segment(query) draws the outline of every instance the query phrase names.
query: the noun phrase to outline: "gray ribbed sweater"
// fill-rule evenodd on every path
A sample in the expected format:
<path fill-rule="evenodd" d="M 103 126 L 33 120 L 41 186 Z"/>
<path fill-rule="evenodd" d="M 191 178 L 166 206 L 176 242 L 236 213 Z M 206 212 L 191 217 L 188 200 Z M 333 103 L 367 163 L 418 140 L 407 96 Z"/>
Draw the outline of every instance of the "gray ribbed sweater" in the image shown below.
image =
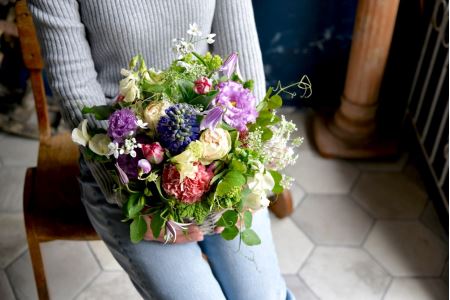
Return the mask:
<path fill-rule="evenodd" d="M 244 77 L 256 80 L 255 93 L 259 99 L 264 95 L 265 83 L 261 54 L 254 19 L 251 0 L 29 0 L 29 6 L 36 24 L 51 87 L 55 96 L 60 100 L 64 118 L 73 127 L 77 126 L 83 118 L 80 108 L 87 106 L 107 104 L 111 103 L 118 93 L 118 83 L 121 78 L 120 69 L 127 66 L 130 58 L 139 53 L 143 55 L 148 66 L 162 69 L 168 66 L 175 56 L 171 49 L 171 42 L 173 38 L 186 36 L 189 23 L 196 22 L 204 33 L 212 32 L 217 34 L 212 51 L 225 57 L 234 50 L 240 53 L 240 69 Z M 108 202 L 112 203 L 118 201 L 112 192 L 113 182 L 103 167 L 97 163 L 87 162 Z M 199 45 L 199 52 L 208 51 L 208 44 Z"/>

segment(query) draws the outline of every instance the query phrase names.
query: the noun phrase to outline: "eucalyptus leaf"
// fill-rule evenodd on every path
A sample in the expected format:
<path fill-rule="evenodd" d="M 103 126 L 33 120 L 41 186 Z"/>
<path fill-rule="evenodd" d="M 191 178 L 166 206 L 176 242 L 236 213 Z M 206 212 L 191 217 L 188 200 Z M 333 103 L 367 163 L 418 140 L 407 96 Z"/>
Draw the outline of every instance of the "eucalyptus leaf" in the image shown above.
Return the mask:
<path fill-rule="evenodd" d="M 282 175 L 278 172 L 274 170 L 269 170 L 269 171 L 271 175 L 274 180 L 274 187 L 272 190 L 272 192 L 276 194 L 280 194 L 284 190 L 280 183 L 281 183 L 282 177 Z"/>
<path fill-rule="evenodd" d="M 251 212 L 249 211 L 245 211 L 243 216 L 245 228 L 248 229 L 251 227 L 252 223 L 252 218 L 253 216 Z"/>
<path fill-rule="evenodd" d="M 259 237 L 256 233 L 256 232 L 251 229 L 245 229 L 245 230 L 241 232 L 241 236 L 243 243 L 249 246 L 259 245 L 261 242 L 260 238 Z"/>
<path fill-rule="evenodd" d="M 274 109 L 278 108 L 282 106 L 282 99 L 279 95 L 275 95 L 271 97 L 270 96 L 268 103 L 268 108 L 270 109 Z"/>
<path fill-rule="evenodd" d="M 238 214 L 236 211 L 232 210 L 229 210 L 224 213 L 216 224 L 217 226 L 226 227 L 226 228 L 235 226 L 235 225 L 237 222 L 238 218 Z"/>
<path fill-rule="evenodd" d="M 140 242 L 143 238 L 147 230 L 147 225 L 145 221 L 142 216 L 137 216 L 139 217 L 134 218 L 132 223 L 130 225 L 130 236 L 132 243 L 136 243 Z"/>
<path fill-rule="evenodd" d="M 273 131 L 267 127 L 265 127 L 264 129 L 263 127 L 263 132 L 261 137 L 262 141 L 266 141 L 270 140 L 273 136 Z"/>
<path fill-rule="evenodd" d="M 231 227 L 229 227 L 225 228 L 221 234 L 222 237 L 226 240 L 233 240 L 239 233 L 239 229 L 235 226 Z"/>

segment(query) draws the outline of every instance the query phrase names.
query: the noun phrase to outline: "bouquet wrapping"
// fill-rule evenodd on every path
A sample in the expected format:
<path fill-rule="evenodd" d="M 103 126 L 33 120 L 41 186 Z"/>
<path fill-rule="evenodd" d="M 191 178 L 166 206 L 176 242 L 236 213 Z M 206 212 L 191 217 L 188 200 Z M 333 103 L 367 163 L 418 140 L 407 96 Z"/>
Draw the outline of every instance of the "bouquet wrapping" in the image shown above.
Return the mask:
<path fill-rule="evenodd" d="M 105 165 L 117 184 L 115 192 L 121 194 L 125 200 L 122 204 L 125 222 L 130 222 L 130 236 L 133 243 L 141 241 L 148 229 L 146 218 L 150 220 L 150 227 L 154 237 L 163 236 L 166 241 L 175 241 L 177 228 L 186 229 L 189 224 L 197 224 L 205 234 L 212 234 L 216 226 L 223 226 L 222 238 L 230 240 L 239 236 L 246 245 L 256 245 L 261 242 L 256 232 L 251 229 L 253 212 L 269 205 L 268 195 L 281 193 L 293 180 L 279 172 L 290 164 L 294 164 L 297 158 L 294 148 L 301 144 L 302 138 L 291 139 L 291 135 L 296 129 L 295 124 L 276 114 L 275 110 L 282 105 L 281 92 L 293 95 L 288 89 L 296 86 L 307 91 L 310 82 L 304 80 L 286 87 L 269 88 L 264 98 L 259 100 L 253 93 L 253 80 L 243 80 L 238 68 L 238 53 L 232 53 L 224 61 L 219 55 L 195 53 L 195 44 L 202 41 L 210 44 L 214 42 L 215 33 L 203 36 L 196 24 L 191 24 L 188 31 L 189 39 L 174 39 L 174 49 L 178 56 L 167 69 L 161 71 L 147 67 L 142 56 L 138 55 L 131 59 L 128 69 L 122 69 L 121 73 L 124 77 L 119 84 L 120 93 L 113 105 L 88 107 L 83 108 L 83 114 L 91 114 L 98 120 L 108 120 L 107 129 L 89 127 L 87 119 L 71 132 L 73 141 L 82 146 L 85 157 Z"/>

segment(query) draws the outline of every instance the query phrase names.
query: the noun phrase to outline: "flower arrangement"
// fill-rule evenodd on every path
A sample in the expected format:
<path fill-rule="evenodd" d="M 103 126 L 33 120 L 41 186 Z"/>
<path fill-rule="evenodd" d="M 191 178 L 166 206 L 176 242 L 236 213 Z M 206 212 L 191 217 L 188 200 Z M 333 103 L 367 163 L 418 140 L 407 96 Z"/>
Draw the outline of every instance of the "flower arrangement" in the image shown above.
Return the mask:
<path fill-rule="evenodd" d="M 213 44 L 215 33 L 203 36 L 196 24 L 191 24 L 188 32 L 190 39 L 174 39 L 174 49 L 178 56 L 166 70 L 162 71 L 147 68 L 141 54 L 132 58 L 128 69 L 120 71 L 124 77 L 120 82 L 120 94 L 112 106 L 83 107 L 83 114 L 93 114 L 96 120 L 108 120 L 107 130 L 100 128 L 89 128 L 86 119 L 72 133 L 72 140 L 82 146 L 86 157 L 103 163 L 110 171 L 117 183 L 117 191 L 127 200 L 122 204 L 126 222 L 130 221 L 130 237 L 135 244 L 143 239 L 147 226 L 144 216 L 151 217 L 150 227 L 155 238 L 163 234 L 167 241 L 176 239 L 176 227 L 184 228 L 191 223 L 197 223 L 205 233 L 212 233 L 215 226 L 223 226 L 222 237 L 228 241 L 238 236 L 246 245 L 256 245 L 261 242 L 257 234 L 251 229 L 252 212 L 271 204 L 267 197 L 269 193 L 280 193 L 289 186 L 292 179 L 278 172 L 290 164 L 294 164 L 297 158 L 294 151 L 302 142 L 302 138 L 290 139 L 297 126 L 282 116 L 277 116 L 276 111 L 282 104 L 281 92 L 286 92 L 292 96 L 288 89 L 296 86 L 305 90 L 311 88 L 306 76 L 301 81 L 286 87 L 269 88 L 264 98 L 259 102 L 252 91 L 254 81 L 242 79 L 238 69 L 238 53 L 232 53 L 224 62 L 220 56 L 209 53 L 202 55 L 195 51 L 195 44 L 202 40 Z"/>

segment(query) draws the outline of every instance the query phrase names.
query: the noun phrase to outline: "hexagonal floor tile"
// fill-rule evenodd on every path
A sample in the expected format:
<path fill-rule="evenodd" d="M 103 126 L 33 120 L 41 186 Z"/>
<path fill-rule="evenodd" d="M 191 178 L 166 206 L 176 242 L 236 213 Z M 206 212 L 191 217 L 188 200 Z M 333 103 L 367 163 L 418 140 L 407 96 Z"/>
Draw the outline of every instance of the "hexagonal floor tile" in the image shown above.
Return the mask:
<path fill-rule="evenodd" d="M 15 297 L 11 287 L 8 279 L 4 271 L 1 270 L 0 273 L 0 299 L 5 300 L 15 300 Z"/>
<path fill-rule="evenodd" d="M 295 178 L 296 182 L 302 187 L 303 187 L 306 193 L 323 194 L 345 194 L 349 192 L 359 173 L 358 169 L 351 164 L 342 160 L 326 159 L 320 157 L 316 154 L 312 152 L 301 152 L 297 164 L 294 166 L 290 166 L 284 171 L 289 175 Z"/>
<path fill-rule="evenodd" d="M 417 218 L 424 209 L 427 195 L 424 191 L 418 188 L 401 173 L 363 173 L 356 184 L 351 196 L 375 217 L 380 218 Z"/>
<path fill-rule="evenodd" d="M 282 274 L 296 274 L 304 261 L 312 250 L 313 249 L 313 245 L 306 235 L 298 228 L 290 218 L 277 219 L 271 215 L 272 233 Z"/>
<path fill-rule="evenodd" d="M 37 157 L 39 142 L 36 140 L 13 136 L 14 135 L 5 135 L 1 141 L 2 146 L 0 152 L 0 156 L 5 166 L 36 166 L 37 162 Z"/>
<path fill-rule="evenodd" d="M 25 179 L 26 167 L 15 167 L 5 166 L 0 169 L 0 186 L 2 186 L 2 191 L 0 195 L 0 212 L 22 212 L 23 202 L 23 188 Z"/>
<path fill-rule="evenodd" d="M 303 281 L 298 276 L 294 275 L 285 275 L 283 276 L 284 278 L 287 286 L 297 299 L 306 300 L 318 300 L 318 299 L 315 295 Z"/>
<path fill-rule="evenodd" d="M 13 288 L 14 292 L 18 299 L 24 299 L 31 300 L 38 299 L 37 291 L 29 253 L 27 250 L 23 255 L 22 255 L 9 266 L 6 271 L 10 282 Z"/>
<path fill-rule="evenodd" d="M 126 273 L 121 271 L 115 272 L 103 272 L 82 292 L 79 295 L 76 299 L 78 300 L 99 299 L 108 299 L 112 300 L 116 299 L 118 300 L 125 299 L 130 300 L 135 299 L 137 300 L 142 298 L 136 290 Z"/>
<path fill-rule="evenodd" d="M 333 245 L 360 245 L 370 229 L 373 219 L 356 204 L 346 196 L 334 195 L 309 195 L 303 201 L 291 217 L 300 227 L 316 244 Z"/>
<path fill-rule="evenodd" d="M 93 252 L 95 256 L 104 270 L 113 271 L 118 271 L 123 270 L 122 268 L 113 256 L 103 241 L 91 241 L 90 240 L 89 245 Z"/>
<path fill-rule="evenodd" d="M 306 195 L 304 191 L 298 184 L 294 182 L 291 187 L 290 190 L 292 195 L 293 203 L 293 207 L 296 208 L 303 200 L 305 196 Z"/>
<path fill-rule="evenodd" d="M 23 215 L 20 213 L 15 213 L 13 214 L 0 214 L 0 241 L 1 239 L 0 248 L 0 268 L 4 268 L 9 265 L 12 261 L 20 256 L 27 249 L 27 244 L 24 224 Z"/>
<path fill-rule="evenodd" d="M 375 159 L 360 161 L 359 160 L 357 164 L 360 169 L 364 171 L 375 171 L 394 172 L 398 172 L 402 171 L 408 160 L 408 154 L 405 153 L 399 156 L 401 157 L 396 157 L 389 159 Z"/>
<path fill-rule="evenodd" d="M 369 235 L 364 247 L 394 276 L 440 276 L 444 266 L 448 250 L 445 244 L 431 231 L 419 222 L 413 221 L 378 221 Z"/>
<path fill-rule="evenodd" d="M 298 274 L 319 298 L 325 300 L 329 299 L 332 300 L 365 300 L 380 299 L 387 288 L 391 279 L 389 275 L 363 250 L 355 248 L 333 247 L 322 247 L 318 246 L 314 251 Z"/>
<path fill-rule="evenodd" d="M 424 279 L 402 278 L 395 278 L 392 283 L 384 299 L 387 300 L 396 300 L 400 299 L 417 300 L 444 300 L 448 299 L 449 295 L 448 291 L 448 287 L 442 280 L 438 279 Z"/>
<path fill-rule="evenodd" d="M 444 241 L 448 241 L 448 237 L 443 227 L 440 222 L 440 221 L 433 204 L 430 200 L 428 200 L 426 206 L 425 210 L 423 212 L 420 219 L 423 223 L 426 226 L 431 230 Z"/>
<path fill-rule="evenodd" d="M 100 271 L 100 267 L 97 263 L 86 242 L 62 241 L 56 241 L 47 243 L 41 243 L 44 266 L 50 293 L 51 299 L 73 299 L 83 288 L 87 286 Z"/>

